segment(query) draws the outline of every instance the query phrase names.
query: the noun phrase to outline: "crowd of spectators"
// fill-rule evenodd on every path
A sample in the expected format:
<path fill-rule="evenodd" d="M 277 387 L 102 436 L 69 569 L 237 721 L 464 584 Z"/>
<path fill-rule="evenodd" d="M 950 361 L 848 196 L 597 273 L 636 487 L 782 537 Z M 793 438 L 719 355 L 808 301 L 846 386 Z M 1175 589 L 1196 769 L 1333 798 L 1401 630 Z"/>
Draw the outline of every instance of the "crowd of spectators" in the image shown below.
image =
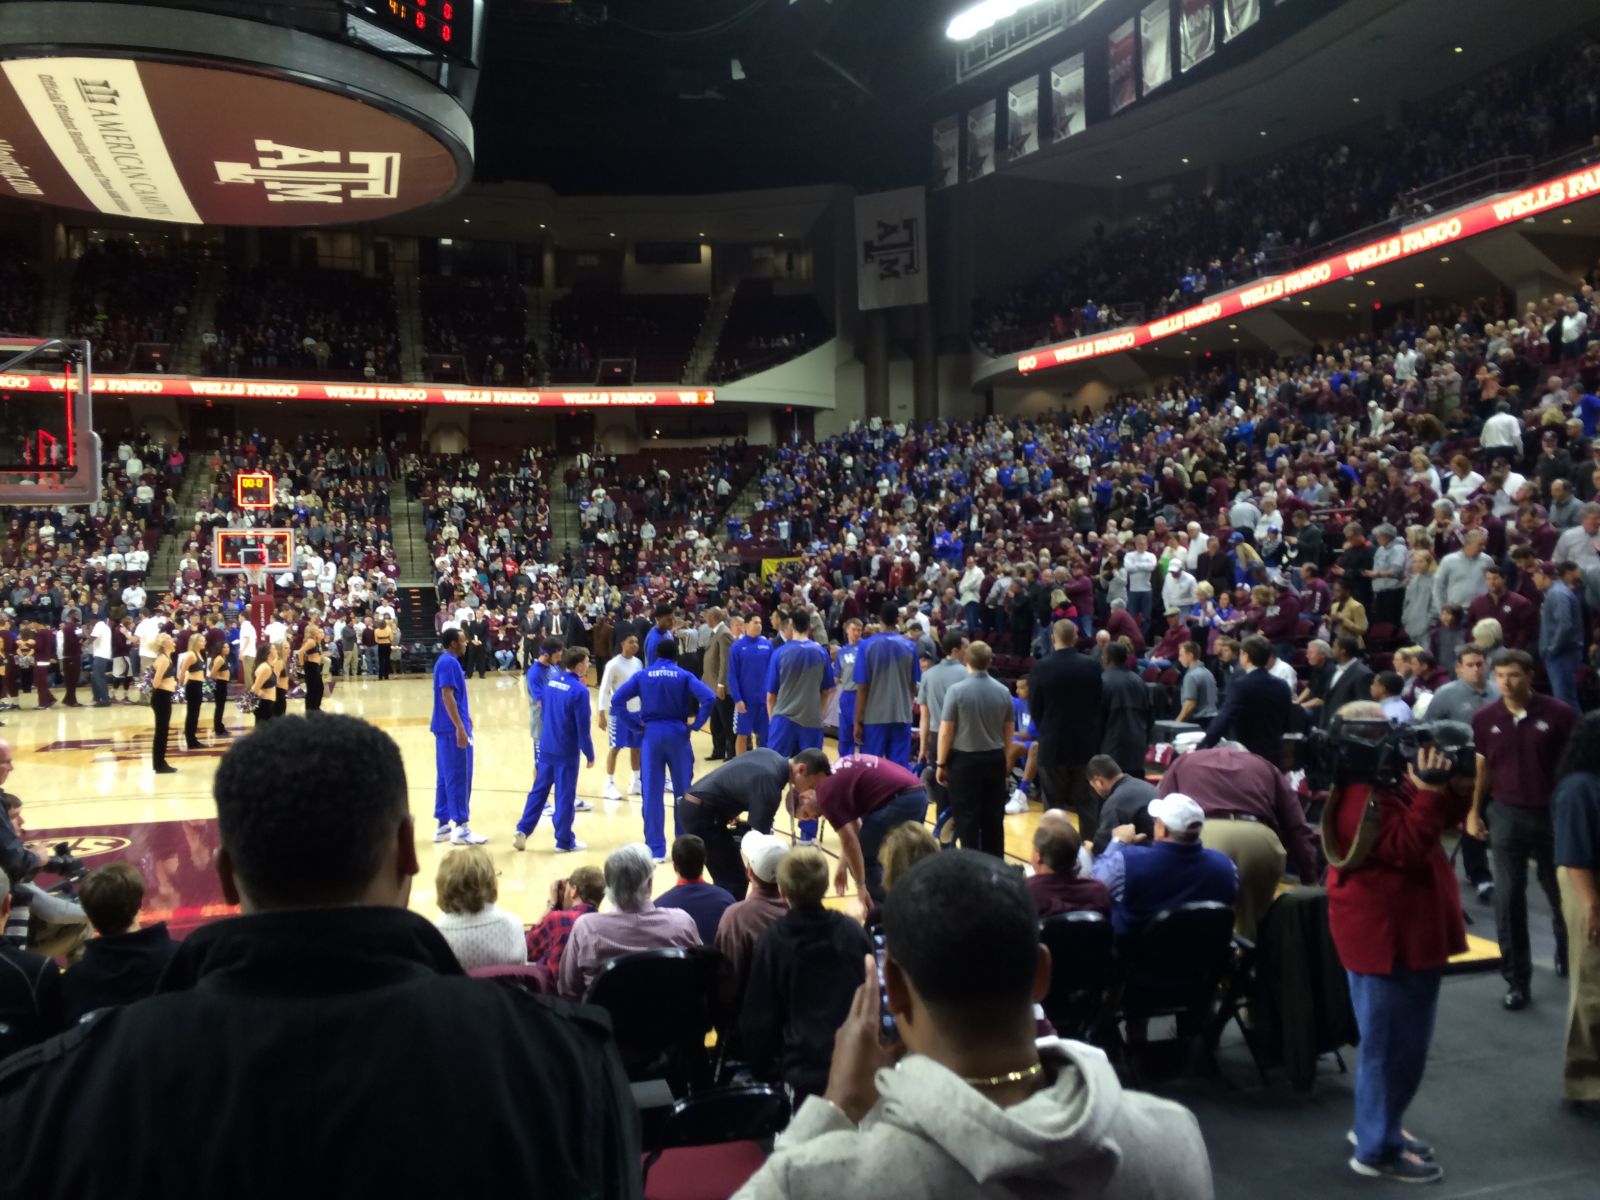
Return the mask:
<path fill-rule="evenodd" d="M 726 383 L 790 359 L 825 342 L 830 335 L 828 323 L 814 295 L 773 295 L 771 280 L 750 280 L 738 285 L 719 339 L 711 376 L 713 382 Z"/>
<path fill-rule="evenodd" d="M 230 273 L 217 304 L 213 328 L 202 334 L 204 367 L 211 374 L 274 377 L 319 377 L 394 381 L 400 377 L 400 348 L 393 281 L 386 277 L 369 277 L 346 270 L 288 270 L 263 266 Z"/>
<path fill-rule="evenodd" d="M 631 373 L 614 383 L 681 383 L 709 302 L 707 295 L 658 295 L 628 294 L 612 288 L 579 286 L 556 302 L 551 308 L 549 361 L 551 382 L 595 382 L 603 362 L 631 363 Z"/>
<path fill-rule="evenodd" d="M 173 350 L 184 338 L 199 275 L 199 249 L 170 243 L 164 238 L 140 240 L 107 239 L 91 244 L 74 268 L 69 305 L 69 330 L 72 336 L 91 339 L 95 369 L 104 371 L 169 370 Z"/>
<path fill-rule="evenodd" d="M 433 372 L 437 378 L 487 385 L 513 385 L 535 382 L 537 353 L 526 334 L 526 295 L 523 286 L 510 278 L 425 278 L 420 284 L 426 353 L 457 357 L 464 368 Z"/>
<path fill-rule="evenodd" d="M 1122 324 L 1132 313 L 1150 319 L 1201 303 L 1205 297 L 1266 273 L 1288 269 L 1312 256 L 1317 248 L 1382 222 L 1413 220 L 1428 210 L 1413 192 L 1458 173 L 1515 155 L 1537 162 L 1589 143 L 1600 131 L 1600 95 L 1591 84 L 1600 48 L 1587 42 L 1579 48 L 1563 46 L 1528 61 L 1501 68 L 1436 100 L 1400 124 L 1368 138 L 1341 138 L 1307 147 L 1275 162 L 1231 173 L 1223 186 L 1196 194 L 1181 194 L 1114 230 L 1099 225 L 1086 245 L 1046 266 L 1030 280 L 989 302 L 975 302 L 973 334 L 978 344 L 993 353 L 1008 353 Z"/>

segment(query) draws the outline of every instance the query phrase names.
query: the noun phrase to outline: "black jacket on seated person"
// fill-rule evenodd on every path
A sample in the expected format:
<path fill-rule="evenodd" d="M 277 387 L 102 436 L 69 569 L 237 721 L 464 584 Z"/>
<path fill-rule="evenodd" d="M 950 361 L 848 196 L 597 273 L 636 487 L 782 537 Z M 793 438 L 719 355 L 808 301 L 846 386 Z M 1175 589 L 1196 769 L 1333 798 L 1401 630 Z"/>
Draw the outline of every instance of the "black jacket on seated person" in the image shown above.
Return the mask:
<path fill-rule="evenodd" d="M 1289 730 L 1294 711 L 1294 695 L 1288 684 L 1261 667 L 1235 676 L 1201 746 L 1208 749 L 1224 739 L 1236 740 L 1252 753 L 1264 758 L 1276 767 L 1281 767 L 1283 737 Z"/>
<path fill-rule="evenodd" d="M 162 922 L 136 931 L 97 937 L 85 945 L 82 959 L 68 970 L 61 981 L 66 1019 L 70 1024 L 94 1009 L 126 1004 L 154 994 L 162 974 L 177 951 L 179 945 L 171 939 L 166 923 Z"/>
<path fill-rule="evenodd" d="M 0 1174 L 10 1194 L 93 1198 L 155 1193 L 174 1200 L 317 1194 L 428 1198 L 490 1195 L 517 1179 L 542 1196 L 635 1197 L 640 1195 L 638 1117 L 602 1011 L 466 976 L 443 937 L 424 918 L 394 907 L 336 907 L 262 913 L 225 920 L 199 929 L 182 943 L 156 995 L 133 1005 L 101 1010 L 69 1030 L 0 1064 Z"/>
<path fill-rule="evenodd" d="M 872 950 L 867 934 L 857 922 L 839 913 L 821 907 L 792 909 L 762 933 L 752 958 L 739 1026 L 747 1065 L 759 1079 L 787 1082 L 800 1095 L 820 1094 L 825 1090 L 836 1035 L 862 982 L 863 957 Z"/>
<path fill-rule="evenodd" d="M 0 944 L 0 1028 L 0 1056 L 28 1047 L 50 1036 L 62 1028 L 61 975 L 54 962 L 48 958 Z M 0 1179 L 5 1178 L 4 1168 L 0 1166 Z M 0 1151 L 0 1160 L 4 1159 L 4 1151 Z"/>

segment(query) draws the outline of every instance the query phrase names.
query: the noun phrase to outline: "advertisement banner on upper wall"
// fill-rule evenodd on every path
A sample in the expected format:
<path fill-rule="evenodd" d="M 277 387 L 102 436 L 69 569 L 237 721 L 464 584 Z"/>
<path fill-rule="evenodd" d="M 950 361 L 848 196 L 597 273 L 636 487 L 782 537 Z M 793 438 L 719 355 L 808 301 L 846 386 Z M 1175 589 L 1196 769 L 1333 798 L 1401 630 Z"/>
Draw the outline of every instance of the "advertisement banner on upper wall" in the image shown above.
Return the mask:
<path fill-rule="evenodd" d="M 1171 24 L 1171 0 L 1156 0 L 1141 10 L 1139 19 L 1140 31 L 1142 95 L 1147 95 L 1170 80 L 1172 75 L 1170 34 Z"/>
<path fill-rule="evenodd" d="M 1086 113 L 1084 95 L 1084 57 L 1080 52 L 1058 63 L 1050 69 L 1052 109 L 1051 142 L 1057 142 L 1083 132 L 1086 127 Z"/>
<path fill-rule="evenodd" d="M 968 135 L 965 179 L 973 180 L 992 174 L 996 167 L 995 156 L 997 103 L 992 99 L 969 111 L 967 115 L 967 131 Z"/>
<path fill-rule="evenodd" d="M 932 187 L 937 190 L 953 186 L 960 182 L 959 135 L 961 122 L 957 115 L 951 115 L 934 123 L 932 127 L 932 142 L 933 160 Z"/>
<path fill-rule="evenodd" d="M 1007 160 L 1012 161 L 1039 150 L 1039 77 L 1035 75 L 1013 85 L 1008 89 Z"/>
<path fill-rule="evenodd" d="M 1130 18 L 1110 34 L 1108 44 L 1109 111 L 1114 114 L 1132 104 L 1138 97 L 1136 26 L 1135 21 Z"/>
<path fill-rule="evenodd" d="M 1224 29 L 1223 40 L 1228 43 L 1256 24 L 1260 18 L 1260 0 L 1223 0 Z"/>
<path fill-rule="evenodd" d="M 926 192 L 921 186 L 859 196 L 855 200 L 856 236 L 859 307 L 864 310 L 925 303 L 929 297 L 926 258 Z"/>
<path fill-rule="evenodd" d="M 1180 71 L 1187 72 L 1213 55 L 1216 44 L 1216 35 L 1213 6 L 1215 0 L 1181 0 L 1180 41 Z"/>

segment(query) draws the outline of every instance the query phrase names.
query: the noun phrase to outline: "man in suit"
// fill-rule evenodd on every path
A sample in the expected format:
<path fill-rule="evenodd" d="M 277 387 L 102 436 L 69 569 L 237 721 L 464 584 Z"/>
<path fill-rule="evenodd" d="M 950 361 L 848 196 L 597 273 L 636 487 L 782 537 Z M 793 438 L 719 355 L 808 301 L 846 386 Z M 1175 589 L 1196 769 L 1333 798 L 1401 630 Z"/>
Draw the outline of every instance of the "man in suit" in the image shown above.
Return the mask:
<path fill-rule="evenodd" d="M 1078 816 L 1081 828 L 1090 829 L 1097 827 L 1100 798 L 1089 786 L 1085 766 L 1100 750 L 1102 672 L 1092 658 L 1078 652 L 1079 628 L 1073 621 L 1062 619 L 1052 627 L 1053 652 L 1037 660 L 1029 674 L 1028 706 L 1035 727 L 1038 749 L 1037 769 L 1046 808 L 1071 808 Z"/>
<path fill-rule="evenodd" d="M 1334 642 L 1334 671 L 1329 681 L 1324 705 L 1321 711 L 1321 725 L 1326 726 L 1339 709 L 1351 702 L 1370 699 L 1370 690 L 1374 673 L 1369 665 L 1360 659 L 1360 644 L 1356 638 L 1343 635 Z"/>
<path fill-rule="evenodd" d="M 1111 642 L 1104 648 L 1101 687 L 1103 726 L 1101 751 L 1115 759 L 1125 772 L 1137 776 L 1144 775 L 1152 718 L 1152 710 L 1146 685 L 1129 667 L 1129 656 L 1125 645 L 1120 642 Z"/>
<path fill-rule="evenodd" d="M 1274 653 L 1272 644 L 1265 636 L 1255 635 L 1244 640 L 1242 651 L 1248 670 L 1235 678 L 1228 688 L 1226 698 L 1201 745 L 1208 749 L 1225 738 L 1231 738 L 1276 766 L 1282 765 L 1282 740 L 1289 727 L 1294 698 L 1289 686 L 1266 670 Z"/>
<path fill-rule="evenodd" d="M 723 760 L 733 757 L 733 735 L 732 728 L 733 702 L 727 687 L 727 674 L 729 657 L 735 634 L 728 621 L 726 613 L 720 607 L 707 610 L 706 619 L 713 631 L 703 656 L 702 681 L 714 691 L 716 700 L 709 723 L 712 741 L 711 760 Z"/>

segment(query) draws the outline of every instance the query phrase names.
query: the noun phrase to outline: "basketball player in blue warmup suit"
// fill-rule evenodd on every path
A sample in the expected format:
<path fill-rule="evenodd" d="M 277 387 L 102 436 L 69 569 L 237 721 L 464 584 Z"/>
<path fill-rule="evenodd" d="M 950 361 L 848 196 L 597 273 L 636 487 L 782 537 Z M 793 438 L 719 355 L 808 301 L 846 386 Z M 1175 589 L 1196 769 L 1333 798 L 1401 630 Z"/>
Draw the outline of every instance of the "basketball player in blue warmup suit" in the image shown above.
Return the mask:
<path fill-rule="evenodd" d="M 839 688 L 838 748 L 840 758 L 855 753 L 858 748 L 855 734 L 857 694 L 856 689 L 856 666 L 861 647 L 862 622 L 853 616 L 844 623 L 846 642 L 840 647 L 837 672 Z"/>
<path fill-rule="evenodd" d="M 762 635 L 762 617 L 758 612 L 746 617 L 744 635 L 734 640 L 729 656 L 728 679 L 729 694 L 735 702 L 734 726 L 736 754 L 744 753 L 757 745 L 766 746 L 768 739 L 768 719 L 766 703 L 766 684 L 769 662 L 774 650 L 770 640 Z"/>
<path fill-rule="evenodd" d="M 689 733 L 704 726 L 716 701 L 715 692 L 677 664 L 678 641 L 664 637 L 656 646 L 656 660 L 617 689 L 612 698 L 613 711 L 635 697 L 641 700 L 644 735 L 642 753 L 644 839 L 657 861 L 666 861 L 663 794 L 666 773 L 670 771 L 675 799 L 675 837 L 680 831 L 676 808 L 691 784 L 694 759 Z"/>
<path fill-rule="evenodd" d="M 809 639 L 810 614 L 801 608 L 790 617 L 796 639 L 783 643 L 771 657 L 765 689 L 769 718 L 767 746 L 788 758 L 807 748 L 821 749 L 823 744 L 823 716 L 828 698 L 837 684 L 827 649 Z M 817 821 L 809 820 L 799 822 L 800 839 L 805 843 L 815 840 Z"/>
<path fill-rule="evenodd" d="M 856 702 L 855 725 L 862 752 L 909 767 L 911 735 L 912 702 L 921 673 L 915 644 L 898 631 L 899 607 L 891 601 L 883 606 L 879 615 L 884 629 L 864 642 L 855 661 Z M 844 716 L 841 709 L 841 735 Z"/>
<path fill-rule="evenodd" d="M 528 796 L 513 838 L 513 847 L 520 852 L 539 821 L 553 787 L 555 792 L 554 821 L 557 852 L 563 853 L 586 848 L 585 844 L 574 839 L 572 828 L 580 752 L 591 768 L 596 764 L 590 730 L 590 707 L 588 689 L 583 677 L 587 669 L 588 651 L 578 646 L 564 651 L 558 670 L 544 683 L 543 725 L 537 751 L 536 781 Z"/>
<path fill-rule="evenodd" d="M 669 603 L 657 604 L 654 610 L 655 625 L 647 634 L 644 645 L 643 658 L 647 666 L 655 661 L 658 656 L 656 651 L 663 640 L 675 640 L 673 629 L 673 608 Z"/>
<path fill-rule="evenodd" d="M 435 663 L 433 675 L 433 707 L 430 728 L 436 743 L 436 821 L 435 842 L 449 841 L 455 844 L 482 845 L 487 839 L 469 829 L 469 818 L 473 768 L 472 725 L 465 675 L 461 661 L 467 647 L 464 632 L 456 627 L 448 627 L 440 634 L 444 652 Z"/>

